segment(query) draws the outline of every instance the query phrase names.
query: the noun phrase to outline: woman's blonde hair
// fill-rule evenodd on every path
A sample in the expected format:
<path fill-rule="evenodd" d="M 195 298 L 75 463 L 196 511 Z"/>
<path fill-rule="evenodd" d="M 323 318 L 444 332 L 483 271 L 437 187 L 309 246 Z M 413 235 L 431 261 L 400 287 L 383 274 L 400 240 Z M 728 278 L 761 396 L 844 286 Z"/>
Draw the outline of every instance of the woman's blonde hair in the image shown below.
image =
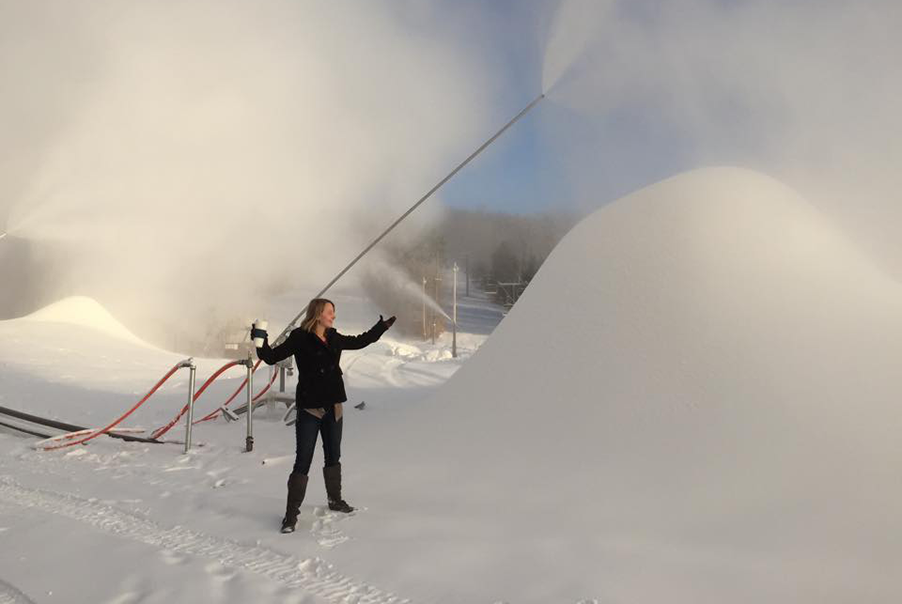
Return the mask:
<path fill-rule="evenodd" d="M 310 301 L 307 308 L 305 317 L 301 324 L 300 328 L 309 332 L 313 332 L 317 323 L 325 308 L 326 304 L 332 305 L 334 310 L 335 306 L 334 303 L 330 300 L 323 298 L 315 298 Z"/>

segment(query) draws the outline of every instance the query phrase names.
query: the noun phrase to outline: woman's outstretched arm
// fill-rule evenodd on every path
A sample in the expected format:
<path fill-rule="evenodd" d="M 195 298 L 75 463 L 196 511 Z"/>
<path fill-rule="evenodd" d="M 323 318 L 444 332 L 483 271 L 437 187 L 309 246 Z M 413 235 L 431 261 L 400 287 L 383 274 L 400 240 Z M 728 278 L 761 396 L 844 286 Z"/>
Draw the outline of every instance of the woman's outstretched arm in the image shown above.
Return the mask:
<path fill-rule="evenodd" d="M 347 336 L 336 331 L 334 335 L 341 349 L 350 350 L 354 350 L 363 348 L 377 341 L 391 326 L 395 322 L 395 317 L 393 316 L 386 320 L 380 315 L 379 321 L 371 328 L 367 331 L 359 335 L 353 336 Z"/>
<path fill-rule="evenodd" d="M 268 342 L 268 335 L 264 335 L 263 345 L 256 348 L 257 357 L 266 363 L 272 365 L 289 357 L 295 352 L 295 348 L 296 340 L 294 331 L 292 331 L 286 340 L 272 349 Z"/>

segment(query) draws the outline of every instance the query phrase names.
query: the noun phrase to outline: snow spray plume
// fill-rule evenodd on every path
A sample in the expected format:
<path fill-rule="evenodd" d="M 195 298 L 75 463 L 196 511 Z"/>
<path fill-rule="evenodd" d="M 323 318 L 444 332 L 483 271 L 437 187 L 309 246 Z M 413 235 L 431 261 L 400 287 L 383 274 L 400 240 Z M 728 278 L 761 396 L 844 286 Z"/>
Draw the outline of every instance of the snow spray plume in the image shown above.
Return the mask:
<path fill-rule="evenodd" d="M 0 23 L 0 133 L 0 219 L 19 229 L 13 235 L 59 251 L 61 279 L 34 275 L 54 298 L 78 293 L 98 299 L 142 338 L 169 347 L 174 338 L 202 340 L 223 321 L 255 315 L 275 293 L 324 284 L 332 275 L 333 258 L 351 258 L 358 250 L 347 230 L 382 192 L 433 179 L 485 126 L 491 113 L 489 79 L 478 42 L 467 36 L 465 19 L 449 26 L 441 9 L 425 5 L 413 13 L 387 0 L 357 5 L 274 0 L 255 4 L 194 0 L 183 2 L 128 3 L 96 0 L 88 11 L 61 0 L 43 0 L 27 3 L 4 3 Z M 383 211 L 395 216 L 405 208 L 387 195 Z M 405 89 L 403 97 L 388 92 Z"/>
<path fill-rule="evenodd" d="M 380 308 L 398 315 L 401 319 L 395 329 L 403 329 L 415 323 L 409 315 L 419 316 L 423 305 L 441 315 L 450 323 L 452 319 L 430 295 L 424 293 L 422 284 L 404 270 L 395 265 L 381 254 L 376 254 L 375 258 L 371 257 L 364 265 L 361 277 L 361 284 L 368 297 Z M 421 334 L 418 328 L 411 332 L 409 328 L 407 335 Z"/>
<path fill-rule="evenodd" d="M 515 123 L 534 107 L 546 95 L 540 94 L 505 125 L 471 154 L 453 170 L 433 187 L 371 243 L 323 288 L 314 298 L 321 297 L 348 271 L 377 244 L 390 232 L 449 180 Z M 275 341 L 276 343 L 281 342 L 294 327 L 306 310 L 299 313 L 289 324 Z"/>
<path fill-rule="evenodd" d="M 902 73 L 897 64 L 902 42 L 895 29 L 902 20 L 902 3 L 868 0 L 852 5 L 834 0 L 727 2 L 719 0 L 674 0 L 670 2 L 563 0 L 549 33 L 543 73 L 545 91 L 573 125 L 546 124 L 547 143 L 568 168 L 574 188 L 597 205 L 691 167 L 736 164 L 766 172 L 793 187 L 841 223 L 847 232 L 898 276 L 902 274 L 902 207 L 897 200 L 902 187 L 902 145 L 902 113 L 897 108 L 902 92 Z"/>

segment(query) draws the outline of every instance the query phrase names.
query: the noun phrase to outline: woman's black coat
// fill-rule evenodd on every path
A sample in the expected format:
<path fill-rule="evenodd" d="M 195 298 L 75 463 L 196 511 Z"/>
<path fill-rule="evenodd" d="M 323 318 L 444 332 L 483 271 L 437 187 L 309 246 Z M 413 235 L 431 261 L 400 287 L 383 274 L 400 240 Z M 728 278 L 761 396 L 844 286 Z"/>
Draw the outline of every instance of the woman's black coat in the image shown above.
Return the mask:
<path fill-rule="evenodd" d="M 327 407 L 347 400 L 339 362 L 342 350 L 363 348 L 377 341 L 388 328 L 380 319 L 368 332 L 355 336 L 344 335 L 331 328 L 325 332 L 326 343 L 313 333 L 298 328 L 291 331 L 286 340 L 274 348 L 269 347 L 268 339 L 264 339 L 263 346 L 256 349 L 258 358 L 271 365 L 294 355 L 298 374 L 296 401 L 298 408 L 308 408 Z"/>

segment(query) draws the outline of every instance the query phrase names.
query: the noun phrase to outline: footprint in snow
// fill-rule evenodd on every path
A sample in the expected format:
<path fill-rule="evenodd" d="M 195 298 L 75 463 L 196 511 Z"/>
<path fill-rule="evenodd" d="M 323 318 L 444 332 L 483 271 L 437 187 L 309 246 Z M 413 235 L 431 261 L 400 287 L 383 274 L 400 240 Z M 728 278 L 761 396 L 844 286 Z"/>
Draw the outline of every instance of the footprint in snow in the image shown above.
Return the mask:
<path fill-rule="evenodd" d="M 170 550 L 163 549 L 159 553 L 164 563 L 168 565 L 179 565 L 185 563 L 186 557 L 179 554 Z"/>
<path fill-rule="evenodd" d="M 204 567 L 205 572 L 214 579 L 221 582 L 225 582 L 229 581 L 235 577 L 237 573 L 232 569 L 223 565 L 218 562 L 211 562 Z"/>
<path fill-rule="evenodd" d="M 326 548 L 333 548 L 349 540 L 349 537 L 344 534 L 338 526 L 346 517 L 355 515 L 355 513 L 345 514 L 330 511 L 327 507 L 318 506 L 314 508 L 314 521 L 311 527 L 311 533 L 314 537 L 319 545 Z"/>
<path fill-rule="evenodd" d="M 198 466 L 173 466 L 175 467 L 170 467 L 163 470 L 163 472 L 174 472 L 190 470 L 198 470 L 201 468 Z"/>
<path fill-rule="evenodd" d="M 146 594 L 138 592 L 127 592 L 120 594 L 104 604 L 136 604 L 142 601 L 146 598 Z"/>

